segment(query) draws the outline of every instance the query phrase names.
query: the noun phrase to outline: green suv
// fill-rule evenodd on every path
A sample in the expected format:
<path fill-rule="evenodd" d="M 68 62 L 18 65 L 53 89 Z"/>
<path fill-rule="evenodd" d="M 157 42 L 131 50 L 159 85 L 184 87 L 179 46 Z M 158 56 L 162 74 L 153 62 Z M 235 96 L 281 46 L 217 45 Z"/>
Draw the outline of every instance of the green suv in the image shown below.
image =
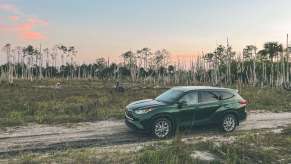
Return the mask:
<path fill-rule="evenodd" d="M 247 116 L 246 111 L 247 101 L 242 98 L 238 93 L 238 91 L 233 89 L 202 86 L 183 86 L 170 89 L 154 99 L 141 100 L 130 103 L 126 108 L 125 119 L 126 124 L 132 129 L 150 132 L 157 138 L 165 138 L 174 134 L 175 130 L 179 127 L 190 127 L 211 124 L 218 124 L 224 132 L 232 132 L 241 121 L 245 120 Z"/>

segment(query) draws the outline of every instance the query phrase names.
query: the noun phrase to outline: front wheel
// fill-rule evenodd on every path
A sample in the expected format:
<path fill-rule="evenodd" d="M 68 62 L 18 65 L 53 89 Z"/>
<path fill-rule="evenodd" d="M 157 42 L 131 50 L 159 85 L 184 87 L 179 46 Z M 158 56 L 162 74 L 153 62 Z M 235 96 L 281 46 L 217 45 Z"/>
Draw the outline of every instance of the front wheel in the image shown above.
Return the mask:
<path fill-rule="evenodd" d="M 236 117 L 232 114 L 226 114 L 223 119 L 222 122 L 221 127 L 222 125 L 222 130 L 226 132 L 230 132 L 234 131 L 237 125 L 237 121 Z"/>
<path fill-rule="evenodd" d="M 173 131 L 172 124 L 170 120 L 166 118 L 160 118 L 156 120 L 153 125 L 152 130 L 153 135 L 157 138 L 162 139 L 170 137 Z"/>

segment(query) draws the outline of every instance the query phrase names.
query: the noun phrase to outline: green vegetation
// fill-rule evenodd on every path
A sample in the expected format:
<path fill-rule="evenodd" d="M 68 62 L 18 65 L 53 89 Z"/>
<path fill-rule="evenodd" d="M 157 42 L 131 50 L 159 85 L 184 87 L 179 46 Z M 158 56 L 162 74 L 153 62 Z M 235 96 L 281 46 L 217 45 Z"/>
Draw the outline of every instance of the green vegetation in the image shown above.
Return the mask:
<path fill-rule="evenodd" d="M 217 155 L 226 161 L 226 163 L 291 163 L 291 151 L 290 147 L 291 143 L 291 138 L 290 133 L 291 127 L 284 129 L 282 134 L 276 134 L 269 132 L 268 133 L 262 132 L 258 133 L 252 132 L 248 132 L 241 135 L 237 136 L 237 140 L 231 143 L 226 143 L 216 144 L 212 142 L 208 142 L 200 143 L 200 147 L 213 153 Z"/>
<path fill-rule="evenodd" d="M 27 153 L 17 156 L 6 157 L 9 163 L 89 163 L 136 163 L 140 164 L 149 163 L 154 164 L 165 163 L 169 164 L 188 163 L 230 163 L 228 164 L 237 163 L 291 163 L 291 151 L 290 147 L 291 143 L 291 135 L 290 137 L 291 126 L 282 131 L 282 133 L 275 134 L 272 132 L 262 130 L 258 132 L 253 131 L 239 132 L 222 136 L 223 138 L 234 137 L 234 140 L 216 140 L 200 141 L 199 138 L 195 138 L 195 142 L 183 142 L 179 137 L 170 142 L 166 141 L 161 141 L 149 146 L 146 146 L 140 149 L 133 149 L 134 145 L 128 146 L 131 148 L 117 148 L 86 148 L 52 152 L 54 153 Z M 197 151 L 202 152 L 206 152 L 215 158 L 209 161 L 192 155 Z"/>
<path fill-rule="evenodd" d="M 12 87 L 4 84 L 0 85 L 0 126 L 6 126 L 19 125 L 30 122 L 43 123 L 65 123 L 85 121 L 103 120 L 110 118 L 122 118 L 125 107 L 130 101 L 146 98 L 154 97 L 162 91 L 161 89 L 132 88 L 124 92 L 116 92 L 113 88 L 113 83 L 98 81 L 79 81 L 65 81 L 63 86 L 59 88 L 55 88 L 56 81 L 38 81 L 32 83 L 23 81 L 17 81 Z"/>
<path fill-rule="evenodd" d="M 193 163 L 194 160 L 188 155 L 190 154 L 192 149 L 191 145 L 187 145 L 183 143 L 182 143 L 180 139 L 175 139 L 172 144 L 168 145 L 169 144 L 163 144 L 159 146 L 149 146 L 143 149 L 139 155 L 138 154 L 136 162 L 141 164 L 146 163 L 156 164 L 163 163 L 171 164 L 178 163 Z"/>
<path fill-rule="evenodd" d="M 28 154 L 17 157 L 20 160 L 10 160 L 9 163 L 22 164 L 27 164 L 50 163 L 71 164 L 71 163 L 82 164 L 109 164 L 113 163 L 124 164 L 132 162 L 134 160 L 130 154 L 120 151 L 106 152 L 101 152 L 96 149 L 89 148 L 86 149 L 68 150 L 64 152 L 58 152 L 46 155 L 47 156 L 43 156 L 40 154 Z"/>
<path fill-rule="evenodd" d="M 2 127 L 7 126 L 21 125 L 32 122 L 39 123 L 47 123 L 51 124 L 62 123 L 67 123 L 102 120 L 110 118 L 114 118 L 119 119 L 123 118 L 123 113 L 127 104 L 136 100 L 148 98 L 153 98 L 167 89 L 166 87 L 163 88 L 150 86 L 146 86 L 138 83 L 127 86 L 124 92 L 117 92 L 113 87 L 115 83 L 108 81 L 99 81 L 81 80 L 63 81 L 60 87 L 55 86 L 57 81 L 52 80 L 48 81 L 36 81 L 32 82 L 24 81 L 15 81 L 13 87 L 3 83 L 0 86 L 0 124 Z M 291 93 L 282 89 L 245 87 L 239 90 L 244 98 L 248 99 L 250 103 L 249 110 L 285 111 L 290 111 L 291 103 L 290 105 Z"/>
<path fill-rule="evenodd" d="M 265 87 L 263 88 L 248 87 L 244 87 L 240 89 L 240 92 L 241 96 L 248 100 L 249 105 L 248 108 L 250 110 L 262 110 L 274 112 L 290 112 L 291 110 L 291 101 L 290 103 L 291 97 L 291 92 L 283 89 Z"/>

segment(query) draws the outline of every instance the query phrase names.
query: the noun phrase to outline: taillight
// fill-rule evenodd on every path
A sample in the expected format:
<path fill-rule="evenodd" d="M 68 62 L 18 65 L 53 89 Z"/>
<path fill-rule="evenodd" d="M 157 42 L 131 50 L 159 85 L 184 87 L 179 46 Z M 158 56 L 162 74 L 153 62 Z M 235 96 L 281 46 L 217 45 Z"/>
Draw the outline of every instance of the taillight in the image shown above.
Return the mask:
<path fill-rule="evenodd" d="M 247 100 L 242 99 L 241 101 L 240 99 L 240 104 L 243 105 L 247 105 Z"/>

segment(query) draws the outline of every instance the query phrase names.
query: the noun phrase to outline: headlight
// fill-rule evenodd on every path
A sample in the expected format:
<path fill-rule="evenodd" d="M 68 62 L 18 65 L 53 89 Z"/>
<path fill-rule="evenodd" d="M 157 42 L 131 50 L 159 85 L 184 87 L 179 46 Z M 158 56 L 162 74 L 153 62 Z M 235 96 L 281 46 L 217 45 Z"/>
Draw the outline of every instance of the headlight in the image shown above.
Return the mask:
<path fill-rule="evenodd" d="M 153 110 L 154 109 L 149 108 L 148 109 L 136 110 L 135 113 L 138 114 L 144 114 L 149 112 Z"/>

